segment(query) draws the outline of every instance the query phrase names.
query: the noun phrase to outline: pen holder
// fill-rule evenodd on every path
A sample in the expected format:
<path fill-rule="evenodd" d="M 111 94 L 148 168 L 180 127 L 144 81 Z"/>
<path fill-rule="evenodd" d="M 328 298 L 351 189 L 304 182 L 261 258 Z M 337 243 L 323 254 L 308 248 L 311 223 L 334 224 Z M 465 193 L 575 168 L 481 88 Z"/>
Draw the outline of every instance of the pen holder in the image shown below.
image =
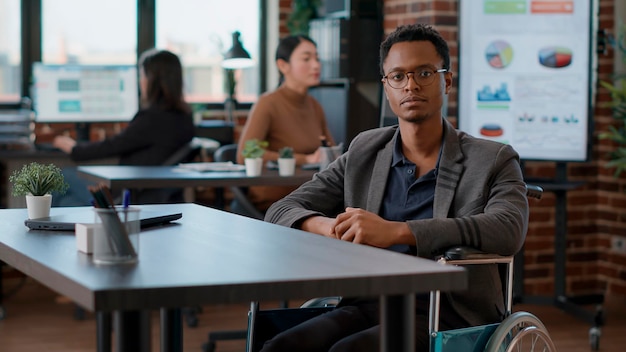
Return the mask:
<path fill-rule="evenodd" d="M 94 244 L 93 251 L 93 261 L 98 264 L 134 263 L 138 261 L 139 245 L 140 221 L 140 208 L 128 208 L 116 207 L 115 209 L 109 208 L 95 208 Z"/>

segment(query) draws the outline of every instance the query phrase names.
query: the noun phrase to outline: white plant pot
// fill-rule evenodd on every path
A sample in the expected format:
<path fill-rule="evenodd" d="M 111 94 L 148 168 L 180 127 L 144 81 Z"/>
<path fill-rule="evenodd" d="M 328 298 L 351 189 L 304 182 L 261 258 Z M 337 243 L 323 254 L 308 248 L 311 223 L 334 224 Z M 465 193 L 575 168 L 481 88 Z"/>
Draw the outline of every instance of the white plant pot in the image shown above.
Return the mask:
<path fill-rule="evenodd" d="M 247 176 L 251 177 L 260 176 L 262 172 L 263 164 L 263 159 L 261 158 L 246 158 L 244 161 L 245 165 L 246 173 Z"/>
<path fill-rule="evenodd" d="M 296 163 L 295 162 L 295 158 L 278 158 L 278 167 L 279 175 L 282 176 L 290 176 L 294 175 L 295 171 L 295 167 Z"/>
<path fill-rule="evenodd" d="M 51 193 L 43 196 L 38 196 L 26 195 L 26 202 L 28 213 L 29 219 L 34 219 L 46 217 L 50 215 L 52 197 Z"/>

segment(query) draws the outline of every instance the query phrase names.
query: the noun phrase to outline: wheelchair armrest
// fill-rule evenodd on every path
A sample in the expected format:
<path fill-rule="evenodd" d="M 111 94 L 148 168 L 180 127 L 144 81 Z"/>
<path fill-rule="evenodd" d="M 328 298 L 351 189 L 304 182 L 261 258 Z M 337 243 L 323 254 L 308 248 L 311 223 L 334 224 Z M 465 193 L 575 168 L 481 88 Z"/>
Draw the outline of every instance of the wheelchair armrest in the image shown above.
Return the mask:
<path fill-rule="evenodd" d="M 334 307 L 338 305 L 342 297 L 338 296 L 331 296 L 329 297 L 324 297 L 314 298 L 307 301 L 303 303 L 300 307 L 301 308 L 327 307 Z"/>
<path fill-rule="evenodd" d="M 530 184 L 526 184 L 527 196 L 528 197 L 537 199 L 541 199 L 543 194 L 543 188 L 537 185 Z"/>
<path fill-rule="evenodd" d="M 513 261 L 513 256 L 505 256 L 484 252 L 471 247 L 463 246 L 455 246 L 447 249 L 443 255 L 437 258 L 437 261 L 444 263 L 460 265 L 467 264 L 481 264 L 504 263 L 509 263 Z"/>

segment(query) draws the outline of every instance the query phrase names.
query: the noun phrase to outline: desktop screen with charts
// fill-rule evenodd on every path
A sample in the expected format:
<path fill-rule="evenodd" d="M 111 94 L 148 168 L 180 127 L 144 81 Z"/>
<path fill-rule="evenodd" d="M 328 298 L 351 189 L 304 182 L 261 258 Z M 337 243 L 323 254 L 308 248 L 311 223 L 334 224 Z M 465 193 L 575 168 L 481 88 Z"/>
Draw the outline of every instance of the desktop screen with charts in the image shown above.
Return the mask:
<path fill-rule="evenodd" d="M 38 122 L 91 122 L 130 121 L 137 111 L 139 102 L 138 89 L 137 66 L 125 65 L 51 65 L 39 63 L 35 63 L 33 67 L 33 81 L 31 95 Z"/>

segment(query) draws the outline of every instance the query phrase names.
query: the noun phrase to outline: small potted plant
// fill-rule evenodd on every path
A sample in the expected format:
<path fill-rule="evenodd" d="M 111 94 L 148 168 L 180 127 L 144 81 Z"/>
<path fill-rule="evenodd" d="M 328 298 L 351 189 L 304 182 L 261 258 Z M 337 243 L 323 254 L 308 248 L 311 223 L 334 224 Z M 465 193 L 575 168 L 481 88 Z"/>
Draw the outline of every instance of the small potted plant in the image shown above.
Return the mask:
<path fill-rule="evenodd" d="M 42 164 L 34 162 L 23 166 L 21 170 L 17 170 L 13 172 L 9 179 L 13 186 L 12 194 L 15 196 L 25 196 L 28 211 L 28 215 L 30 219 L 45 217 L 49 216 L 52 198 L 52 192 L 63 194 L 68 190 L 69 184 L 65 182 L 61 169 L 53 164 Z"/>
<path fill-rule="evenodd" d="M 295 159 L 293 153 L 293 147 L 286 146 L 278 150 L 279 155 L 278 162 L 278 170 L 280 176 L 292 176 L 295 172 Z"/>
<path fill-rule="evenodd" d="M 246 140 L 242 153 L 244 159 L 246 170 L 246 176 L 258 176 L 262 173 L 263 161 L 262 157 L 265 152 L 268 145 L 269 145 L 267 141 L 261 141 L 257 139 Z"/>

